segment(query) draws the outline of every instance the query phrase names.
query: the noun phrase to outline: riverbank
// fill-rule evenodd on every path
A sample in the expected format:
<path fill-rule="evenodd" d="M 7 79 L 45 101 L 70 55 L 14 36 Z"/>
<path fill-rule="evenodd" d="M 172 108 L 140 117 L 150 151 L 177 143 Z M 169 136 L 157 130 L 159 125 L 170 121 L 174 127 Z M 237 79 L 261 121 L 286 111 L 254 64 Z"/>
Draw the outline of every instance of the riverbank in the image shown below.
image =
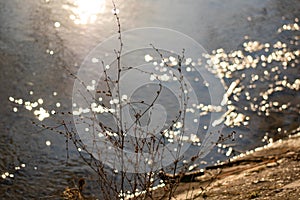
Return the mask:
<path fill-rule="evenodd" d="M 209 199 L 213 200 L 222 199 L 226 199 L 230 200 L 237 199 L 273 199 L 271 200 L 282 199 L 296 200 L 300 199 L 300 133 L 298 133 L 285 140 L 280 140 L 264 147 L 258 148 L 254 151 L 248 153 L 238 157 L 217 167 L 213 167 L 205 171 L 204 175 L 196 176 L 194 182 L 184 183 L 180 183 L 173 199 Z M 160 198 L 160 191 L 156 190 L 156 198 Z"/>

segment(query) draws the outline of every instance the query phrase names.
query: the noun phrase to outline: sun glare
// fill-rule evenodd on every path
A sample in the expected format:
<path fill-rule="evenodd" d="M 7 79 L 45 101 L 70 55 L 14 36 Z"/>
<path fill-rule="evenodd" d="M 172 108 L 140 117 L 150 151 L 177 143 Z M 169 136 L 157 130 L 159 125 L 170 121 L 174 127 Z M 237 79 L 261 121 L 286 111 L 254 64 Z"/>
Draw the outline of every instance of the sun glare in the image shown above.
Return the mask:
<path fill-rule="evenodd" d="M 106 3 L 106 0 L 74 0 L 73 2 L 73 6 L 65 5 L 62 7 L 66 9 L 67 10 L 69 10 L 73 13 L 68 17 L 76 24 L 88 24 L 95 23 L 95 22 L 97 19 L 97 15 L 104 12 Z"/>

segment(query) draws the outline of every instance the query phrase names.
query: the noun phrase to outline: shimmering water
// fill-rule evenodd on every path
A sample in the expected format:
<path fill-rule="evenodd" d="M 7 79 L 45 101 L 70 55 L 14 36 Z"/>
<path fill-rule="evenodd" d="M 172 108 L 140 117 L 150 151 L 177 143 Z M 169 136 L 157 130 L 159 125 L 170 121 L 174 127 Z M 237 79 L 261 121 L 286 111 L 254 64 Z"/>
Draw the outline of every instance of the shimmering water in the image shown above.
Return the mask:
<path fill-rule="evenodd" d="M 112 8 L 110 1 L 100 0 L 83 1 L 79 0 L 60 1 L 48 0 L 29 2 L 13 0 L 0 2 L 1 17 L 0 44 L 1 121 L 0 154 L 0 195 L 1 199 L 37 198 L 56 199 L 66 186 L 74 186 L 80 177 L 87 177 L 87 193 L 95 191 L 91 183 L 95 180 L 88 166 L 80 160 L 72 144 L 67 145 L 63 136 L 51 131 L 44 131 L 32 125 L 31 121 L 42 121 L 49 126 L 56 126 L 62 118 L 54 118 L 56 112 L 66 112 L 71 110 L 71 100 L 73 81 L 65 67 L 75 73 L 85 56 L 96 45 L 118 30 L 111 12 Z M 121 22 L 124 30 L 144 26 L 154 26 L 170 28 L 180 31 L 192 37 L 207 50 L 208 65 L 222 77 L 229 92 L 228 112 L 224 119 L 226 126 L 223 131 L 225 135 L 235 130 L 235 141 L 226 141 L 224 145 L 219 145 L 203 163 L 212 164 L 219 160 L 223 160 L 233 155 L 268 143 L 293 133 L 299 128 L 300 121 L 299 116 L 300 104 L 299 83 L 300 78 L 299 61 L 299 21 L 298 17 L 299 3 L 291 0 L 288 5 L 281 1 L 245 1 L 239 0 L 218 2 L 214 0 L 206 1 L 143 1 L 131 0 L 119 4 Z M 204 111 L 210 108 L 199 106 Z M 68 147 L 69 159 L 66 152 Z M 69 121 L 67 115 L 64 120 Z M 57 128 L 63 130 L 62 126 Z"/>

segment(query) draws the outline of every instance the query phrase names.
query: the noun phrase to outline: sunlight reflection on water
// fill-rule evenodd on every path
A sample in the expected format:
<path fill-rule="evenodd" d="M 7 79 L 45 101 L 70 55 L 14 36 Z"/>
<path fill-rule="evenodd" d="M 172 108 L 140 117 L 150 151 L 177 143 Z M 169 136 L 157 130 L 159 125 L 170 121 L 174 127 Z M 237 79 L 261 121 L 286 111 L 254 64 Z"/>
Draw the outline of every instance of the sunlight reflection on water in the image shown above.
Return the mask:
<path fill-rule="evenodd" d="M 65 4 L 62 6 L 65 10 L 69 10 L 73 13 L 68 17 L 76 24 L 91 24 L 96 22 L 98 16 L 97 15 L 101 13 L 104 13 L 106 5 L 106 0 L 73 0 L 68 3 L 69 4 Z"/>

